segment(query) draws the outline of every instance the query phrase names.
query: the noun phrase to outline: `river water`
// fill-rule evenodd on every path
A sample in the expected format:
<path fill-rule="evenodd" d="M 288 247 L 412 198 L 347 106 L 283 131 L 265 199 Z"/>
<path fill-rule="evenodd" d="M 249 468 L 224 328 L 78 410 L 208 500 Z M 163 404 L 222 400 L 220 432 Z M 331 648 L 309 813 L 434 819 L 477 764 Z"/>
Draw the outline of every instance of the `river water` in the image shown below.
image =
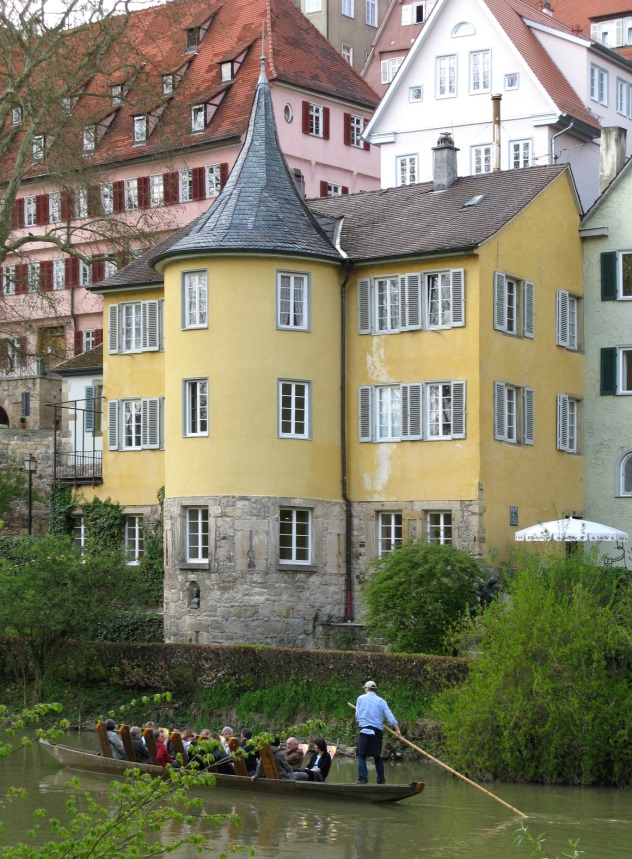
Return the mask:
<path fill-rule="evenodd" d="M 208 813 L 238 813 L 242 826 L 229 823 L 219 828 L 201 823 L 201 830 L 218 853 L 240 843 L 254 848 L 257 857 L 281 857 L 285 859 L 428 859 L 507 859 L 531 856 L 529 848 L 515 849 L 513 836 L 520 819 L 498 803 L 440 769 L 423 763 L 387 765 L 386 776 L 389 782 L 426 781 L 426 789 L 420 796 L 395 804 L 378 805 L 306 799 L 299 805 L 296 800 L 267 798 L 264 794 L 245 799 L 242 794 L 210 790 L 204 797 Z M 565 852 L 567 839 L 579 839 L 584 859 L 632 859 L 632 791 L 498 784 L 486 787 L 529 816 L 527 823 L 534 836 L 546 832 L 546 848 L 553 858 Z M 32 810 L 40 806 L 63 819 L 66 795 L 64 787 L 71 774 L 60 769 L 54 760 L 36 746 L 0 762 L 0 796 L 9 785 L 27 788 L 28 798 L 14 803 L 5 819 L 7 829 L 0 836 L 0 858 L 2 846 L 22 839 L 33 824 Z M 355 760 L 335 757 L 329 781 L 351 782 L 356 778 Z M 108 778 L 81 774 L 81 785 L 106 801 Z M 94 735 L 68 737 L 67 744 L 95 748 Z M 185 847 L 173 855 L 185 859 L 200 856 L 193 847 Z M 167 841 L 178 833 L 166 831 L 161 837 Z"/>

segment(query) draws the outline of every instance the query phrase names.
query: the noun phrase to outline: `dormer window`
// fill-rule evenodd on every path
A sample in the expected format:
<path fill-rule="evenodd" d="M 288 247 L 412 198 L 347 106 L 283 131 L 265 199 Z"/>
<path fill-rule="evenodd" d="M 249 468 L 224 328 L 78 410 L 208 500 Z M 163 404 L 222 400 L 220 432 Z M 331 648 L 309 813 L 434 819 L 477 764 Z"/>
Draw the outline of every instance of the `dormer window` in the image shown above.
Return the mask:
<path fill-rule="evenodd" d="M 94 125 L 89 125 L 84 128 L 83 133 L 83 154 L 85 155 L 94 153 L 96 142 L 96 130 Z"/>
<path fill-rule="evenodd" d="M 116 85 L 111 87 L 111 98 L 113 106 L 119 106 L 123 104 L 123 85 Z"/>
<path fill-rule="evenodd" d="M 197 27 L 192 27 L 187 30 L 187 51 L 193 51 L 200 43 L 201 29 L 198 25 Z"/>
<path fill-rule="evenodd" d="M 65 116 L 72 116 L 73 100 L 69 97 L 64 97 L 61 101 L 61 105 L 62 111 Z"/>
<path fill-rule="evenodd" d="M 168 74 L 162 76 L 162 92 L 163 96 L 170 95 L 173 93 L 175 88 L 174 83 L 174 74 Z"/>
<path fill-rule="evenodd" d="M 140 145 L 145 143 L 147 139 L 147 117 L 144 115 L 134 117 L 134 145 Z"/>
<path fill-rule="evenodd" d="M 42 135 L 37 135 L 33 137 L 32 148 L 32 159 L 33 163 L 40 163 L 44 160 L 45 146 L 45 137 Z"/>
<path fill-rule="evenodd" d="M 18 106 L 12 108 L 12 125 L 20 125 L 22 121 L 22 108 Z"/>
<path fill-rule="evenodd" d="M 206 108 L 205 104 L 193 105 L 191 111 L 191 133 L 193 134 L 202 132 L 205 130 Z"/>
<path fill-rule="evenodd" d="M 221 83 L 232 81 L 234 75 L 233 70 L 233 61 L 223 62 L 220 67 L 221 71 Z"/>

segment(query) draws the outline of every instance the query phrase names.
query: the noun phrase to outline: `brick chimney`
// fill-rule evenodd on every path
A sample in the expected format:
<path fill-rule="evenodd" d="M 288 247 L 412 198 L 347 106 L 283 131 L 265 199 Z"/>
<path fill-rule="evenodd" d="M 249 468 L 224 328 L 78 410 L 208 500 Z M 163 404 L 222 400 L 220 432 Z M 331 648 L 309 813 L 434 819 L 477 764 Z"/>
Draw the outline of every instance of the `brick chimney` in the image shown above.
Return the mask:
<path fill-rule="evenodd" d="M 433 147 L 434 156 L 433 163 L 433 170 L 434 190 L 439 191 L 444 190 L 451 186 L 457 178 L 457 153 L 459 150 L 455 147 L 453 139 L 450 133 L 446 132 L 440 134 L 436 147 Z"/>
<path fill-rule="evenodd" d="M 627 130 L 621 127 L 616 126 L 602 128 L 600 145 L 599 186 L 600 194 L 604 191 L 618 174 L 626 162 L 626 146 Z"/>

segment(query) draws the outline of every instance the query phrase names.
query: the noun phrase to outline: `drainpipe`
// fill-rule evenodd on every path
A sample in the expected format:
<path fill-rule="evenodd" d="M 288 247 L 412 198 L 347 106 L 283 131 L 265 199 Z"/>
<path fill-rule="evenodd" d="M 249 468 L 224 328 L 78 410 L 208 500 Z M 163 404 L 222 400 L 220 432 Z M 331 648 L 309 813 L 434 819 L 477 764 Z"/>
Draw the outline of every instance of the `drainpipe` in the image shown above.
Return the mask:
<path fill-rule="evenodd" d="M 556 138 L 568 131 L 574 126 L 574 121 L 571 121 L 569 125 L 565 128 L 561 130 L 552 137 L 551 142 L 551 165 L 554 166 L 556 162 L 557 158 L 555 151 L 555 142 Z"/>
<path fill-rule="evenodd" d="M 347 258 L 343 262 L 345 275 L 341 287 L 341 357 L 340 380 L 341 430 L 341 460 L 342 482 L 342 495 L 345 507 L 345 600 L 344 621 L 349 622 L 353 621 L 352 563 L 352 517 L 351 502 L 348 495 L 347 431 L 346 422 L 346 289 L 351 269 L 351 261 Z"/>
<path fill-rule="evenodd" d="M 493 115 L 493 172 L 499 172 L 501 169 L 501 145 L 500 141 L 501 133 L 501 107 L 500 103 L 502 99 L 502 94 L 493 94 L 491 97 L 492 101 Z"/>

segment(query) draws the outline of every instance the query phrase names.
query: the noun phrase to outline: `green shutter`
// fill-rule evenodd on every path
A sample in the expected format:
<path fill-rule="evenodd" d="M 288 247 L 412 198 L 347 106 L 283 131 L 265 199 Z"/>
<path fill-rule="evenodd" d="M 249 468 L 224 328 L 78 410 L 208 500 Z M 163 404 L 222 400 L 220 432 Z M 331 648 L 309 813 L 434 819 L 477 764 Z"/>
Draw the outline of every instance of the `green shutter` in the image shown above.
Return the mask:
<path fill-rule="evenodd" d="M 601 301 L 614 301 L 617 297 L 617 252 L 606 252 L 601 254 Z"/>
<path fill-rule="evenodd" d="M 616 395 L 617 391 L 617 347 L 601 348 L 601 368 L 600 391 L 600 395 Z"/>

